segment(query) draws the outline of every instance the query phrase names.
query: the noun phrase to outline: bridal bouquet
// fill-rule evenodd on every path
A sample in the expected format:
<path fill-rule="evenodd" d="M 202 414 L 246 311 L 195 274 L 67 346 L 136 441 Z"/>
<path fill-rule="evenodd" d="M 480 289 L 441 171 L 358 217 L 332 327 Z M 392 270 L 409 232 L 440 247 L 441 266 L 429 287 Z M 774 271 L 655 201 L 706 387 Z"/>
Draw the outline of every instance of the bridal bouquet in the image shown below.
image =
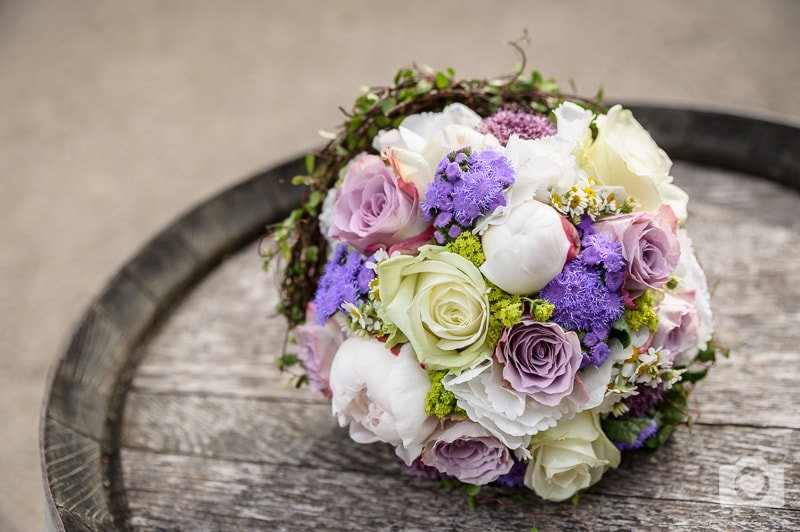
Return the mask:
<path fill-rule="evenodd" d="M 659 447 L 676 425 L 690 422 L 686 399 L 693 383 L 703 377 L 719 351 L 712 340 L 712 318 L 706 281 L 685 230 L 688 196 L 670 177 L 671 161 L 629 111 L 617 105 L 606 110 L 599 100 L 568 95 L 534 71 L 492 80 L 456 80 L 453 72 L 401 69 L 391 86 L 365 90 L 325 149 L 306 157 L 308 174 L 295 179 L 310 190 L 305 204 L 274 230 L 275 253 L 266 259 L 284 258 L 281 309 L 291 323 L 297 352 L 280 356 L 280 367 L 296 366 L 296 384 L 308 383 L 331 400 L 333 414 L 357 443 L 386 442 L 416 472 L 476 487 L 491 483 L 528 487 L 545 500 L 564 501 L 597 482 L 607 469 L 619 466 L 622 450 Z"/>

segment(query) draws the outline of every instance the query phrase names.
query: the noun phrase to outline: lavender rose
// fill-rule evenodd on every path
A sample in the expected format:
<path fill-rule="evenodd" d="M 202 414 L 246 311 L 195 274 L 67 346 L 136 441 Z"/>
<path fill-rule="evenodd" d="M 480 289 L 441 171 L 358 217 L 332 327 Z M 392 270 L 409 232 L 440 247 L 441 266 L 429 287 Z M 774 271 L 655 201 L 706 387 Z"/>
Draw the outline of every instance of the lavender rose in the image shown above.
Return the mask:
<path fill-rule="evenodd" d="M 431 227 L 420 208 L 418 191 L 413 184 L 402 182 L 376 155 L 365 155 L 350 163 L 343 182 L 337 191 L 328 236 L 346 242 L 363 251 L 371 251 L 379 247 L 389 247 L 417 240 L 419 245 L 430 237 Z"/>
<path fill-rule="evenodd" d="M 321 392 L 325 397 L 330 399 L 331 393 L 329 382 L 330 370 L 333 358 L 340 345 L 344 342 L 346 336 L 338 323 L 331 318 L 323 325 L 317 324 L 315 308 L 313 302 L 308 305 L 306 313 L 306 323 L 295 328 L 295 336 L 298 349 L 297 356 L 305 368 L 311 389 L 317 392 Z"/>
<path fill-rule="evenodd" d="M 469 421 L 459 421 L 451 425 L 431 438 L 423 449 L 422 455 L 423 463 L 432 467 L 463 482 L 478 485 L 483 485 L 494 481 L 499 477 L 508 473 L 514 464 L 512 453 L 505 445 L 476 423 Z"/>
<path fill-rule="evenodd" d="M 638 297 L 648 288 L 660 288 L 669 278 L 678 264 L 680 257 L 680 246 L 677 236 L 677 219 L 670 206 L 662 205 L 655 213 L 641 212 L 605 218 L 595 224 L 595 230 L 612 236 L 622 244 L 622 250 L 627 266 L 625 282 L 623 287 L 628 293 L 631 299 Z"/>
<path fill-rule="evenodd" d="M 653 347 L 657 349 L 668 349 L 670 353 L 670 358 L 674 360 L 679 354 L 694 346 L 697 340 L 699 319 L 694 302 L 694 292 L 687 292 L 679 296 L 666 293 L 657 308 L 658 320 L 658 328 L 651 338 L 648 347 Z"/>
<path fill-rule="evenodd" d="M 499 361 L 504 364 L 503 376 L 515 390 L 530 396 L 539 402 L 548 406 L 555 406 L 566 396 L 572 394 L 574 386 L 584 386 L 576 377 L 582 358 L 580 342 L 577 334 L 571 331 L 566 332 L 558 324 L 538 322 L 529 316 L 524 316 L 517 324 L 505 330 L 496 348 L 496 355 Z"/>

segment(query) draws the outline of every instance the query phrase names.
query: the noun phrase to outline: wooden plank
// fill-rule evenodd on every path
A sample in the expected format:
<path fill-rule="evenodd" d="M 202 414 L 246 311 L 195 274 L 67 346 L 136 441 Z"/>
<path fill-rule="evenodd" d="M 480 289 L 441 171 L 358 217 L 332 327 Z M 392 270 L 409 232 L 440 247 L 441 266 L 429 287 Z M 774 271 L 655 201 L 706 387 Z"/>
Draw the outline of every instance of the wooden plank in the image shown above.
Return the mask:
<path fill-rule="evenodd" d="M 468 509 L 463 494 L 441 490 L 436 482 L 420 479 L 406 473 L 391 476 L 333 469 L 284 466 L 251 462 L 235 462 L 188 456 L 152 453 L 125 449 L 123 453 L 123 464 L 138 464 L 135 469 L 126 467 L 125 472 L 133 516 L 131 523 L 136 529 L 250 530 L 529 530 L 534 523 L 542 530 L 642 530 L 667 527 L 678 529 L 728 530 L 737 526 L 767 530 L 794 529 L 800 524 L 800 513 L 795 509 L 777 509 L 725 505 L 693 499 L 688 492 L 678 499 L 651 499 L 643 493 L 622 496 L 605 492 L 612 480 L 603 481 L 582 497 L 579 505 L 547 503 L 543 501 L 511 502 L 512 489 L 486 488 L 482 491 L 477 510 Z M 651 480 L 660 477 L 642 474 L 640 485 L 661 483 Z M 163 497 L 164 490 L 174 495 Z"/>
<path fill-rule="evenodd" d="M 129 414 L 122 437 L 122 446 L 162 453 L 191 455 L 244 461 L 361 472 L 396 473 L 398 466 L 391 450 L 382 446 L 363 446 L 350 441 L 345 430 L 338 430 L 327 404 L 213 396 L 205 397 L 132 393 L 129 398 Z M 792 469 L 800 459 L 800 430 L 796 429 L 707 424 L 701 422 L 690 430 L 677 430 L 670 442 L 655 453 L 626 453 L 621 469 L 608 474 L 615 479 L 607 484 L 607 492 L 625 496 L 645 496 L 662 499 L 689 499 L 710 502 L 717 500 L 717 474 L 719 466 L 732 465 L 741 457 L 757 455 L 770 464 L 786 469 L 786 491 L 787 507 L 800 508 L 800 477 Z M 659 483 L 649 482 L 651 478 L 659 478 Z"/>

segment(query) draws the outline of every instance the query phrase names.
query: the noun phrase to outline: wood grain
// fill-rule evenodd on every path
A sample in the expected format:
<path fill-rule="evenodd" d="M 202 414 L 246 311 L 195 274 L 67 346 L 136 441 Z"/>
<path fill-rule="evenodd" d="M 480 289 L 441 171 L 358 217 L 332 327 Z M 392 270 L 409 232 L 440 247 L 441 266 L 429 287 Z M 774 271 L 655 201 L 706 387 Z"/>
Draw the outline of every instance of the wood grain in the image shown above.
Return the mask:
<path fill-rule="evenodd" d="M 700 416 L 691 432 L 681 427 L 658 453 L 627 452 L 623 464 L 581 497 L 581 504 L 511 503 L 512 490 L 483 489 L 478 510 L 468 510 L 462 494 L 441 490 L 436 482 L 409 475 L 386 445 L 358 445 L 334 422 L 328 402 L 308 390 L 289 390 L 273 362 L 283 347 L 286 325 L 273 309 L 277 297 L 274 278 L 262 273 L 254 239 L 268 222 L 280 219 L 299 201 L 298 190 L 285 187 L 289 177 L 303 168 L 300 158 L 262 174 L 187 212 L 131 259 L 86 312 L 52 372 L 41 425 L 43 472 L 50 530 L 431 530 L 528 530 L 534 522 L 543 530 L 685 528 L 715 530 L 738 528 L 773 530 L 800 528 L 800 390 L 798 386 L 800 330 L 800 193 L 759 178 L 763 177 L 800 189 L 800 130 L 779 124 L 688 110 L 639 109 L 636 114 L 664 148 L 679 160 L 672 172 L 691 197 L 688 228 L 711 285 L 719 339 L 733 350 L 730 359 L 720 361 L 690 399 Z M 782 501 L 741 500 L 732 506 L 719 503 L 720 468 L 736 468 L 741 458 L 763 458 L 771 481 L 783 480 Z"/>

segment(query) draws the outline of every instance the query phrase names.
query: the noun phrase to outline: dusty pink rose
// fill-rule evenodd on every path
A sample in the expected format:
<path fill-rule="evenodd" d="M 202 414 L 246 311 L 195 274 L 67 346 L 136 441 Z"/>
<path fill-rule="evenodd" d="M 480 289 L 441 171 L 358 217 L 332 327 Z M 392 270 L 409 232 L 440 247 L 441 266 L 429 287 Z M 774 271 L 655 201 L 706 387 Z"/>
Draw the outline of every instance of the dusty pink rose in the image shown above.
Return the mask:
<path fill-rule="evenodd" d="M 410 246 L 415 248 L 430 236 L 431 224 L 426 220 L 420 207 L 417 189 L 411 184 L 403 183 L 395 174 L 378 156 L 366 155 L 355 160 L 349 165 L 343 183 L 338 189 L 328 236 L 348 243 L 362 251 L 371 251 L 379 247 L 388 248 L 411 241 Z"/>
<path fill-rule="evenodd" d="M 426 443 L 422 455 L 423 462 L 441 472 L 454 477 L 463 482 L 478 485 L 486 484 L 509 472 L 514 463 L 511 451 L 499 440 L 479 425 L 471 421 L 459 421 L 437 433 Z"/>
<path fill-rule="evenodd" d="M 621 242 L 623 255 L 627 264 L 627 269 L 623 288 L 627 291 L 631 299 L 638 297 L 648 288 L 659 288 L 666 283 L 678 264 L 680 257 L 680 246 L 677 236 L 677 219 L 670 206 L 662 205 L 655 213 L 641 212 L 605 218 L 595 224 L 595 231 L 606 233 Z"/>
<path fill-rule="evenodd" d="M 333 358 L 346 337 L 339 324 L 331 318 L 322 326 L 317 324 L 314 305 L 309 303 L 306 314 L 306 323 L 295 328 L 295 334 L 298 351 L 298 357 L 306 369 L 311 389 L 322 393 L 325 397 L 330 398 L 331 394 L 329 383 L 330 370 Z"/>
<path fill-rule="evenodd" d="M 537 401 L 548 406 L 557 406 L 563 398 L 572 394 L 575 386 L 583 387 L 582 383 L 576 378 L 582 359 L 580 342 L 577 333 L 564 331 L 558 324 L 538 322 L 528 316 L 523 316 L 519 323 L 505 330 L 496 350 L 497 360 L 503 364 L 503 378 L 517 391 L 529 395 Z"/>
<path fill-rule="evenodd" d="M 680 295 L 674 295 L 667 292 L 657 308 L 657 312 L 659 320 L 657 329 L 651 338 L 649 347 L 653 347 L 657 349 L 669 349 L 672 360 L 679 354 L 695 345 L 697 339 L 699 322 L 696 308 L 694 304 L 694 292 L 686 292 Z"/>

